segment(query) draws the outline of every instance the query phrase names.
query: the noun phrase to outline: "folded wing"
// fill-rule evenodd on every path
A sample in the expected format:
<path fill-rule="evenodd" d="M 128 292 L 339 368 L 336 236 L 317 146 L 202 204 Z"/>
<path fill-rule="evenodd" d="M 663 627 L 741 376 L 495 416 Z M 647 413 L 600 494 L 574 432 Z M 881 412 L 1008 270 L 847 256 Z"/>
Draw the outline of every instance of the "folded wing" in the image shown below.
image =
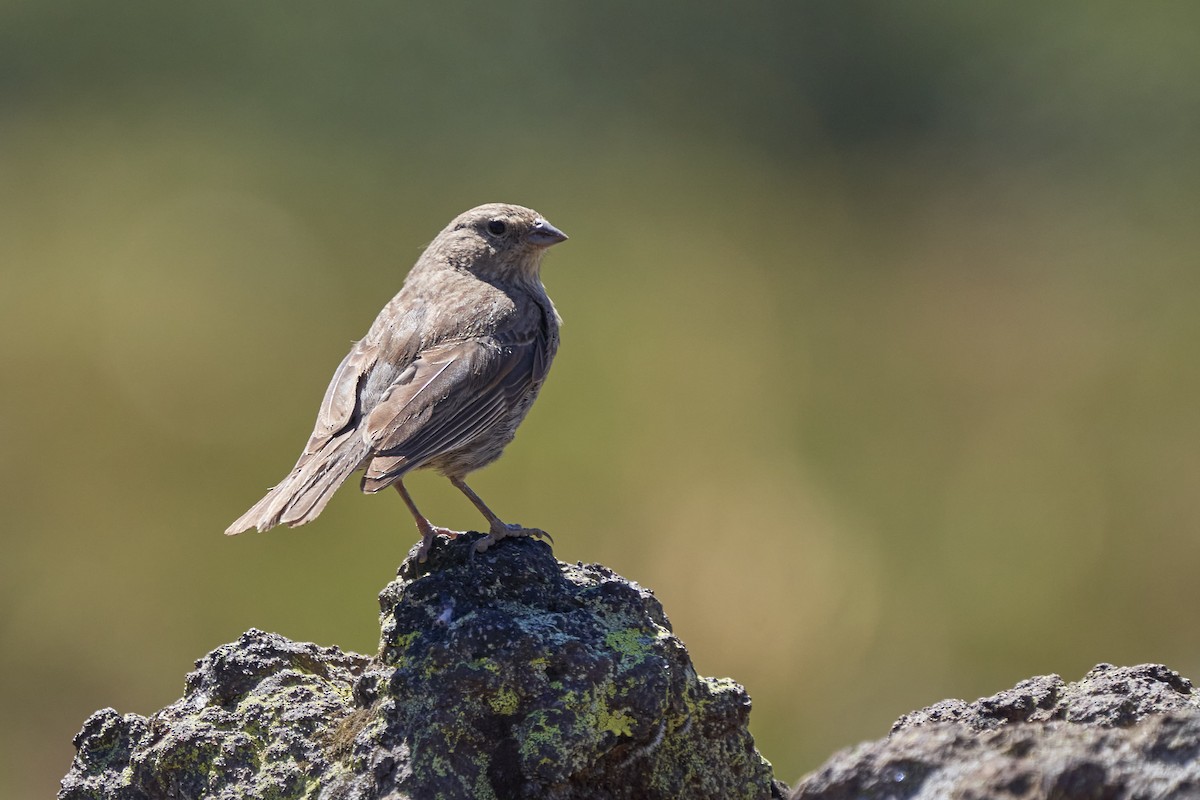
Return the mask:
<path fill-rule="evenodd" d="M 446 343 L 422 352 L 365 418 L 362 433 L 374 456 L 367 465 L 362 490 L 375 492 L 437 456 L 462 448 L 500 423 L 521 404 L 546 372 L 546 345 L 543 336 L 535 335 L 520 339 L 513 337 L 486 337 Z"/>

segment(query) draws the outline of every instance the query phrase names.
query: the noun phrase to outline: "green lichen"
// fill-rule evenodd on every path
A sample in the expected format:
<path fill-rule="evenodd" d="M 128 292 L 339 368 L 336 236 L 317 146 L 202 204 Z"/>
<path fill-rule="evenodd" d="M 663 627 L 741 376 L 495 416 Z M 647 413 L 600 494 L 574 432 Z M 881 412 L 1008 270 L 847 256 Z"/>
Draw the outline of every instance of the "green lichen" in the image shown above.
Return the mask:
<path fill-rule="evenodd" d="M 473 789 L 473 800 L 498 800 L 496 795 L 486 769 L 481 769 L 477 775 Z"/>
<path fill-rule="evenodd" d="M 507 688 L 502 688 L 488 698 L 488 702 L 494 712 L 507 716 L 516 713 L 519 706 L 519 697 L 517 693 L 511 689 Z"/>
<path fill-rule="evenodd" d="M 397 636 L 392 646 L 399 649 L 405 649 L 421 636 L 420 631 L 411 631 Z"/>
<path fill-rule="evenodd" d="M 496 674 L 501 673 L 501 667 L 494 660 L 484 657 L 475 659 L 468 663 L 469 668 L 478 670 L 481 669 Z"/>
<path fill-rule="evenodd" d="M 622 656 L 622 668 L 628 668 L 635 667 L 644 661 L 650 653 L 650 638 L 643 631 L 633 628 L 620 629 L 622 630 L 611 631 L 605 635 L 605 642 L 608 647 Z"/>
<path fill-rule="evenodd" d="M 662 720 L 665 733 L 657 749 L 656 757 L 651 763 L 650 786 L 658 792 L 665 794 L 676 793 L 681 785 L 695 787 L 699 796 L 760 797 L 770 780 L 771 766 L 753 747 L 744 747 L 738 740 L 697 736 L 695 723 L 712 717 L 721 703 L 743 690 L 731 679 L 693 676 L 698 691 L 683 693 L 683 710 Z M 730 768 L 722 772 L 712 772 L 711 765 L 717 762 L 728 764 Z"/>
<path fill-rule="evenodd" d="M 559 726 L 549 723 L 544 710 L 536 710 L 526 718 L 525 735 L 520 747 L 520 753 L 525 761 L 529 762 L 536 758 L 535 764 L 539 766 L 554 763 L 550 753 L 559 754 L 563 748 L 563 732 Z"/>
<path fill-rule="evenodd" d="M 599 729 L 613 733 L 619 736 L 631 736 L 634 719 L 622 709 L 613 710 L 606 708 L 601 708 L 597 714 L 597 722 Z"/>

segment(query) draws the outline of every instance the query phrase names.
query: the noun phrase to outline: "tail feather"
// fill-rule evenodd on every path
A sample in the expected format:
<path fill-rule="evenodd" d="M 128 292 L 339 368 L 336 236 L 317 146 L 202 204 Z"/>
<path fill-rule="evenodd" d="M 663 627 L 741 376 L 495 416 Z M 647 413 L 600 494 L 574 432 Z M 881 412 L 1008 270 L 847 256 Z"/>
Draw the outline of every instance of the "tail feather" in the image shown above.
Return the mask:
<path fill-rule="evenodd" d="M 369 446 L 352 429 L 333 438 L 317 452 L 303 455 L 289 475 L 224 531 L 228 535 L 234 535 L 253 528 L 263 532 L 280 524 L 296 526 L 312 521 L 320 514 L 334 493 L 352 472 L 359 467 L 369 451 Z"/>

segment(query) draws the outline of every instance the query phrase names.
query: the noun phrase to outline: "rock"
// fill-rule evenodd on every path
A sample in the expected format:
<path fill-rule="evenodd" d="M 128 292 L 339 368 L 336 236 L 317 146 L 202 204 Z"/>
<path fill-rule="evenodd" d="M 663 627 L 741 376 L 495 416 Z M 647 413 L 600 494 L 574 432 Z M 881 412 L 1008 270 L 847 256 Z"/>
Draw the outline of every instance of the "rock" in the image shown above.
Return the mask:
<path fill-rule="evenodd" d="M 367 657 L 309 644 L 297 644 L 277 635 L 251 629 L 236 642 L 219 647 L 199 661 L 187 677 L 185 697 L 148 718 L 105 709 L 92 715 L 74 740 L 78 753 L 58 795 L 65 800 L 227 797 L 308 797 L 338 765 L 336 734 L 355 712 L 352 695 L 355 680 L 372 663 Z"/>
<path fill-rule="evenodd" d="M 899 718 L 888 738 L 842 751 L 796 786 L 792 800 L 932 800 L 936 798 L 976 798 L 1116 800 L 1200 797 L 1200 698 L 1187 679 L 1159 664 L 1120 668 L 1101 663 L 1077 683 L 1065 684 L 1057 674 L 1020 681 L 1014 688 L 969 704 L 960 700 L 945 701 Z"/>
<path fill-rule="evenodd" d="M 785 793 L 748 735 L 749 696 L 733 681 L 700 677 L 652 593 L 600 566 L 556 562 L 545 544 L 530 540 L 510 540 L 472 557 L 475 536 L 438 540 L 424 565 L 410 557 L 381 595 L 381 654 L 373 659 L 253 630 L 198 661 L 181 699 L 148 718 L 105 710 L 94 713 L 74 740 L 78 752 L 59 794 L 60 800 L 191 798 L 556 798 L 780 798 Z"/>

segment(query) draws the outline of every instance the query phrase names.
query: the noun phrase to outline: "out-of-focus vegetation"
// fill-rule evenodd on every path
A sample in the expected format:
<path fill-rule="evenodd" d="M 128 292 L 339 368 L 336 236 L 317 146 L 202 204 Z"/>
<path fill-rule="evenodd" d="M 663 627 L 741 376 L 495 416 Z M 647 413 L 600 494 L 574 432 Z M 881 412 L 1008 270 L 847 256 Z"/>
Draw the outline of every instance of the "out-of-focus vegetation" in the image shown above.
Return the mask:
<path fill-rule="evenodd" d="M 560 559 L 600 561 L 655 589 L 703 674 L 734 676 L 751 691 L 757 744 L 790 782 L 838 747 L 881 734 L 896 715 L 950 695 L 976 698 L 1036 672 L 1078 676 L 1097 661 L 1158 661 L 1200 675 L 1200 645 L 1189 621 L 1200 604 L 1200 224 L 1200 13 L 1188 5 L 869 3 L 295 3 L 22 2 L 0 8 L 0 477 L 5 535 L 0 567 L 0 797 L 46 797 L 70 763 L 70 737 L 95 707 L 148 713 L 177 697 L 191 660 L 252 626 L 369 653 L 376 647 L 375 596 L 417 536 L 398 498 L 341 493 L 316 525 L 229 540 L 220 531 L 292 465 L 333 367 L 397 287 L 422 246 L 455 214 L 485 200 L 531 204 L 573 237 L 546 259 L 545 279 L 566 321 L 563 348 L 543 396 L 504 459 L 475 484 L 503 516 L 552 530 Z M 410 484 L 423 509 L 443 525 L 478 526 L 476 513 L 444 480 L 422 475 Z"/>

